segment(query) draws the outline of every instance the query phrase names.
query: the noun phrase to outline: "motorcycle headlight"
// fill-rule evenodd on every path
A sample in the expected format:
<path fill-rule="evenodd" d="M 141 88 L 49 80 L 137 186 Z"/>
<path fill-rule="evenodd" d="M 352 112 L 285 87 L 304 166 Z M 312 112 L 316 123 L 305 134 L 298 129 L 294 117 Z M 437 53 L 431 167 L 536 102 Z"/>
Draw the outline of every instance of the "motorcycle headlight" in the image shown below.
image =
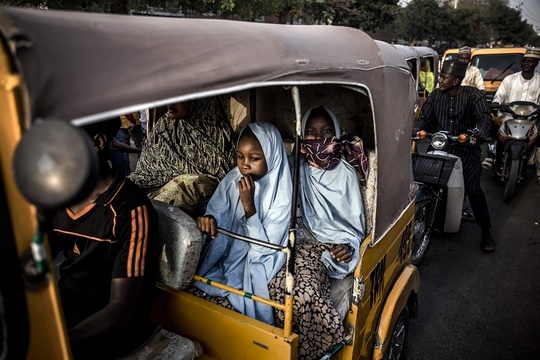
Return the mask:
<path fill-rule="evenodd" d="M 448 137 L 444 134 L 440 133 L 436 133 L 432 136 L 431 143 L 432 147 L 437 150 L 439 150 L 443 149 L 447 146 L 448 142 Z"/>

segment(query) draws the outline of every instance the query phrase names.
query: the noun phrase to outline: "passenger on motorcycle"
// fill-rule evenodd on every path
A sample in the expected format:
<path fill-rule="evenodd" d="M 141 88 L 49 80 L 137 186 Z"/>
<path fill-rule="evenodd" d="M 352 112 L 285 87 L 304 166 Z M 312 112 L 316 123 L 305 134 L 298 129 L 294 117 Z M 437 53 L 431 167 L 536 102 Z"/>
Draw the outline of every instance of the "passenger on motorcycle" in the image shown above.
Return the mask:
<path fill-rule="evenodd" d="M 419 119 L 413 130 L 414 135 L 419 130 L 426 130 L 430 132 L 445 130 L 452 135 L 464 134 L 473 129 L 477 129 L 475 135 L 477 140 L 483 140 L 489 134 L 492 124 L 489 108 L 484 92 L 469 86 L 460 86 L 466 72 L 467 64 L 456 60 L 444 61 L 438 81 L 439 87 L 433 91 L 422 108 Z M 495 242 L 490 232 L 491 224 L 486 198 L 480 183 L 481 169 L 481 147 L 477 144 L 457 144 L 450 148 L 449 152 L 460 157 L 463 164 L 465 191 L 476 217 L 476 221 L 481 228 L 481 248 L 485 251 L 493 251 L 495 247 Z"/>
<path fill-rule="evenodd" d="M 540 75 L 534 71 L 538 65 L 540 58 L 540 50 L 536 49 L 527 49 L 522 59 L 521 66 L 522 71 L 505 77 L 497 91 L 490 106 L 495 109 L 501 104 L 505 104 L 517 101 L 529 101 L 540 105 Z M 490 154 L 483 163 L 484 167 L 490 168 L 493 161 L 493 157 L 495 157 L 495 165 L 497 170 L 501 166 L 502 152 L 502 141 L 498 138 L 496 149 L 496 156 Z M 540 151 L 537 146 L 535 158 L 536 172 L 538 182 L 540 185 Z M 511 116 L 508 114 L 502 114 L 501 119 L 501 126 Z"/>
<path fill-rule="evenodd" d="M 485 85 L 480 70 L 475 66 L 469 64 L 471 60 L 472 53 L 472 49 L 468 46 L 464 46 L 459 49 L 457 60 L 470 66 L 466 67 L 466 72 L 461 84 L 463 86 L 471 86 L 483 91 L 485 91 Z"/>

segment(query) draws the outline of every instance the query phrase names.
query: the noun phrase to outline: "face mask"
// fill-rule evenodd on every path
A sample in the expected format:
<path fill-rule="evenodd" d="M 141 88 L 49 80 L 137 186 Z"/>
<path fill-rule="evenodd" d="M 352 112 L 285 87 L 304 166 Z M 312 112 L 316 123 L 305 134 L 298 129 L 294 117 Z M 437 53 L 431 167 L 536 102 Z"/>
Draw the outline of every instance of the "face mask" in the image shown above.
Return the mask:
<path fill-rule="evenodd" d="M 342 143 L 335 137 L 327 137 L 329 138 L 315 139 L 306 139 L 302 141 L 300 152 L 306 156 L 306 160 L 310 165 L 323 170 L 332 170 L 338 165 L 342 155 Z"/>
<path fill-rule="evenodd" d="M 368 167 L 368 159 L 364 149 L 363 142 L 360 137 L 348 134 L 344 134 L 339 140 L 335 137 L 319 139 L 302 140 L 300 152 L 306 156 L 306 160 L 310 165 L 323 170 L 332 170 L 338 165 L 341 158 L 344 157 L 347 162 L 354 167 L 359 176 L 360 183 L 365 186 L 369 170 Z"/>

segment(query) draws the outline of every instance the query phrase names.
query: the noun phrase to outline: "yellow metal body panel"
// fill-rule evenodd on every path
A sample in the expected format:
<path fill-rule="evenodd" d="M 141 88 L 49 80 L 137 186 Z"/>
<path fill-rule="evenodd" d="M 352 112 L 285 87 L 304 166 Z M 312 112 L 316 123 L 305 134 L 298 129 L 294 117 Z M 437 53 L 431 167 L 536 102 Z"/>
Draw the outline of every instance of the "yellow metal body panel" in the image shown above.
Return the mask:
<path fill-rule="evenodd" d="M 394 326 L 401 312 L 407 304 L 407 300 L 412 292 L 418 293 L 420 285 L 420 279 L 418 270 L 414 265 L 409 265 L 404 270 L 393 287 L 391 292 L 388 297 L 380 318 L 381 319 L 376 334 L 377 338 L 373 356 L 374 360 L 382 359 L 385 352 L 387 350 Z"/>
<path fill-rule="evenodd" d="M 373 359 L 376 339 L 388 335 L 388 326 L 393 326 L 398 314 L 406 305 L 412 292 L 417 292 L 419 288 L 419 278 L 417 268 L 409 263 L 412 250 L 412 232 L 414 209 L 414 203 L 411 203 L 391 230 L 375 246 L 371 242 L 371 236 L 364 240 L 360 251 L 363 255 L 354 275 L 365 285 L 365 294 L 358 304 L 353 304 L 346 318 L 346 327 L 353 330 L 353 337 L 350 343 L 335 355 L 331 359 Z M 157 289 L 152 316 L 153 320 L 161 324 L 168 330 L 200 342 L 203 347 L 206 356 L 212 359 L 297 359 L 298 336 L 294 334 L 290 337 L 283 337 L 283 330 L 229 310 L 184 292 L 160 285 Z"/>
<path fill-rule="evenodd" d="M 382 320 L 382 309 L 384 305 L 395 301 L 395 308 L 402 309 L 395 298 L 389 299 L 389 295 L 393 290 L 397 280 L 404 268 L 409 265 L 412 252 L 412 234 L 414 210 L 414 203 L 411 203 L 393 227 L 377 244 L 373 245 L 366 239 L 363 243 L 360 251 L 363 253 L 360 263 L 355 272 L 355 277 L 359 278 L 365 285 L 365 294 L 359 304 L 354 304 L 345 322 L 354 328 L 354 336 L 351 344 L 343 349 L 341 359 L 371 359 L 374 347 L 374 336 L 378 325 Z M 403 294 L 399 299 L 399 303 L 406 303 L 409 294 Z"/>
<path fill-rule="evenodd" d="M 168 330 L 201 343 L 207 357 L 212 359 L 223 360 L 257 359 L 264 360 L 287 359 L 293 360 L 297 358 L 298 337 L 294 333 L 289 337 L 284 337 L 282 329 L 274 327 L 236 312 L 229 310 L 187 293 L 164 286 L 158 286 L 157 291 L 155 305 L 152 312 L 152 319 L 161 324 Z"/>
<path fill-rule="evenodd" d="M 23 130 L 20 108 L 21 88 L 20 77 L 12 72 L 1 42 L 0 44 L 0 133 L 2 137 L 0 144 L 0 160 L 1 174 L 8 205 L 11 223 L 19 257 L 29 249 L 37 229 L 36 212 L 34 207 L 27 202 L 19 191 L 15 183 L 12 168 L 12 160 L 16 145 L 21 137 Z M 66 331 L 63 324 L 58 295 L 51 276 L 40 290 L 25 290 L 29 323 L 29 343 L 27 359 L 69 359 L 69 351 Z M 3 224 L 9 219 L 2 219 Z"/>

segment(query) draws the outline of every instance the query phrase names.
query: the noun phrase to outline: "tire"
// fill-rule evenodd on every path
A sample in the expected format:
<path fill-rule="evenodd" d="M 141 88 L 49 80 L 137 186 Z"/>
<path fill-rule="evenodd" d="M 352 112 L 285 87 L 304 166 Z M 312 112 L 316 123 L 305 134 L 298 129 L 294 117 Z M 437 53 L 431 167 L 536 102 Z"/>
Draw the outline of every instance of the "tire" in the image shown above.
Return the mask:
<path fill-rule="evenodd" d="M 503 195 L 503 200 L 506 204 L 512 199 L 517 181 L 518 177 L 518 173 L 520 165 L 520 161 L 521 160 L 517 159 L 512 160 L 507 168 L 508 169 Z"/>
<path fill-rule="evenodd" d="M 401 311 L 401 312 L 397 319 L 391 334 L 389 346 L 383 358 L 385 360 L 400 360 L 405 358 L 405 354 L 409 330 L 409 312 L 407 306 Z"/>
<path fill-rule="evenodd" d="M 428 250 L 431 243 L 431 234 L 428 223 L 432 205 L 432 199 L 422 200 L 415 205 L 414 229 L 413 236 L 413 241 L 411 261 L 413 265 L 419 265 L 423 260 Z"/>

